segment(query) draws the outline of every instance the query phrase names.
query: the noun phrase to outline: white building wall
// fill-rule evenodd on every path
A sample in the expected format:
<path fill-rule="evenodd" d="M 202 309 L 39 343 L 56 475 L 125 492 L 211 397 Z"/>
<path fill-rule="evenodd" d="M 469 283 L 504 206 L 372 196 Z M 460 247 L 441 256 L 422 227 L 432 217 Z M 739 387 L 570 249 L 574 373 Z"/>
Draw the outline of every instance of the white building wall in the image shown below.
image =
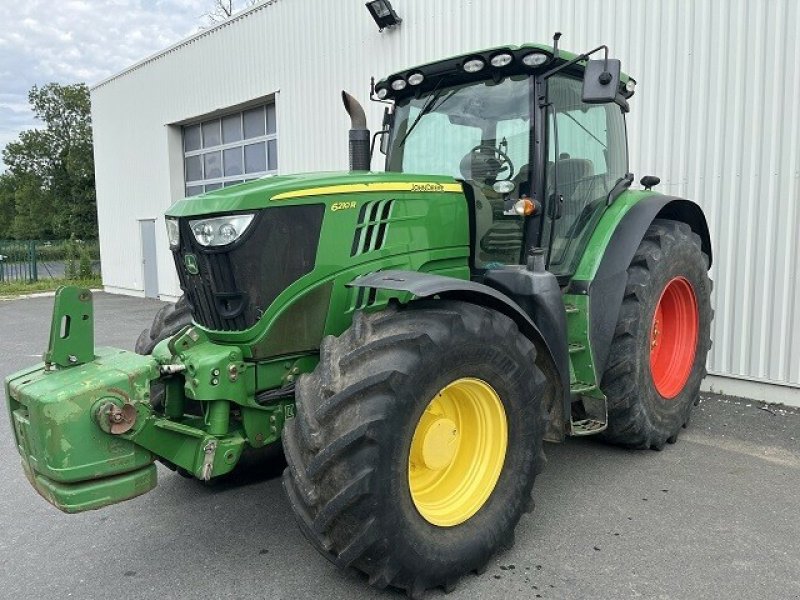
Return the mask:
<path fill-rule="evenodd" d="M 338 98 L 341 88 L 354 92 L 367 106 L 373 130 L 379 125 L 382 107 L 367 102 L 368 78 L 469 50 L 511 43 L 549 40 L 554 31 L 563 31 L 563 48 L 577 52 L 605 43 L 639 83 L 629 119 L 631 166 L 635 175 L 658 174 L 661 192 L 693 198 L 706 209 L 714 245 L 715 317 L 709 368 L 712 374 L 746 380 L 748 384 L 712 377 L 709 384 L 726 393 L 743 393 L 800 404 L 800 145 L 800 3 L 795 0 L 420 0 L 392 0 L 403 21 L 399 28 L 379 33 L 361 0 L 275 0 L 188 40 L 94 87 L 92 94 L 103 278 L 108 290 L 142 294 L 142 274 L 137 219 L 158 217 L 160 289 L 165 298 L 180 294 L 163 230 L 162 212 L 183 193 L 179 123 L 275 94 L 277 108 L 279 172 L 345 169 L 347 118 Z"/>

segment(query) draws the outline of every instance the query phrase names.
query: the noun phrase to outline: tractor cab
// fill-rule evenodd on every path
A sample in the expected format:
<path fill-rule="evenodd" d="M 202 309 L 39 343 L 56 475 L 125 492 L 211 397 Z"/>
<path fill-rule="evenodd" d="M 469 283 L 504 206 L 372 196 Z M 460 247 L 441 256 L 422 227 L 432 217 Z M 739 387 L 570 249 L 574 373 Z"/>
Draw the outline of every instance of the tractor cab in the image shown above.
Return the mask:
<path fill-rule="evenodd" d="M 395 74 L 375 85 L 378 99 L 393 99 L 393 110 L 387 109 L 388 137 L 384 145 L 387 171 L 451 176 L 464 181 L 472 211 L 472 269 L 478 274 L 502 266 L 524 263 L 527 248 L 544 247 L 548 268 L 563 281 L 572 276 L 589 237 L 607 205 L 630 183 L 624 113 L 636 82 L 619 73 L 619 62 L 607 59 L 594 61 L 541 46 L 504 47 L 445 60 Z M 603 84 L 592 80 L 604 76 L 610 77 L 605 95 L 592 92 Z M 597 69 L 586 68 L 598 62 Z"/>

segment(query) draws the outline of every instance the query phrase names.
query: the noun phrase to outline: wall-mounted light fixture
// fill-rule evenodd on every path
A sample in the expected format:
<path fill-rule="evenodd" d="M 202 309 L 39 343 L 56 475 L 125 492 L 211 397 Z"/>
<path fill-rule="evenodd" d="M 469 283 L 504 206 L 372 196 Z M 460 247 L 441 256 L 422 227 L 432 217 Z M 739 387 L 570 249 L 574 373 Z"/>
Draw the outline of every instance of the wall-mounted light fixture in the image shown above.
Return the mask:
<path fill-rule="evenodd" d="M 366 6 L 381 32 L 384 29 L 399 25 L 402 21 L 393 8 L 389 0 L 372 0 L 366 3 Z"/>

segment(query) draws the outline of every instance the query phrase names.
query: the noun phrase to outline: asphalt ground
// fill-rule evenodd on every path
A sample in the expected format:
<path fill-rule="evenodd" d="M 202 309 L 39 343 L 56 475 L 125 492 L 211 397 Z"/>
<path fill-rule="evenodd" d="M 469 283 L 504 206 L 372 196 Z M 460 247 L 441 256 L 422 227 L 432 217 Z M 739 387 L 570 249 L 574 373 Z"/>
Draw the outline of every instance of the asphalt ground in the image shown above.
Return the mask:
<path fill-rule="evenodd" d="M 621 598 L 696 599 L 800 599 L 800 411 L 705 394 L 678 443 L 659 452 L 623 450 L 583 438 L 547 446 L 548 466 L 536 483 L 536 510 L 519 524 L 514 548 L 495 558 L 483 576 L 466 575 L 448 600 L 482 598 L 616 599 Z M 402 598 L 399 592 L 372 590 L 359 575 L 340 572 L 314 551 L 296 527 L 278 477 L 280 465 L 211 488 L 159 467 L 160 484 L 153 492 L 125 503 L 78 515 L 64 515 L 41 499 L 24 478 L 5 413 L 0 419 L 0 565 L 0 598 L 194 599 L 217 598 Z M 0 301 L 0 376 L 37 361 L 47 342 L 52 298 Z M 159 302 L 96 293 L 96 343 L 129 348 L 160 306 Z M 445 597 L 436 589 L 428 597 Z"/>

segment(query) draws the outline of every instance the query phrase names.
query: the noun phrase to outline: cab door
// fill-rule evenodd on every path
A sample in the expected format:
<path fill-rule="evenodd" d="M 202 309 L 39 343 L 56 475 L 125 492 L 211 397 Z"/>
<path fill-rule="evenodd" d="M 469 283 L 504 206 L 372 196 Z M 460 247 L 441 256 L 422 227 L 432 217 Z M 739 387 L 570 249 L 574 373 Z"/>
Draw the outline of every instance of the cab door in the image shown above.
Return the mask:
<path fill-rule="evenodd" d="M 548 80 L 550 104 L 547 114 L 547 160 L 544 172 L 544 186 L 547 205 L 541 246 L 548 248 L 548 268 L 557 275 L 571 275 L 577 266 L 589 237 L 606 207 L 609 193 L 628 171 L 627 141 L 624 116 L 621 107 L 617 103 L 589 104 L 582 102 L 582 80 L 565 75 L 557 75 Z"/>

